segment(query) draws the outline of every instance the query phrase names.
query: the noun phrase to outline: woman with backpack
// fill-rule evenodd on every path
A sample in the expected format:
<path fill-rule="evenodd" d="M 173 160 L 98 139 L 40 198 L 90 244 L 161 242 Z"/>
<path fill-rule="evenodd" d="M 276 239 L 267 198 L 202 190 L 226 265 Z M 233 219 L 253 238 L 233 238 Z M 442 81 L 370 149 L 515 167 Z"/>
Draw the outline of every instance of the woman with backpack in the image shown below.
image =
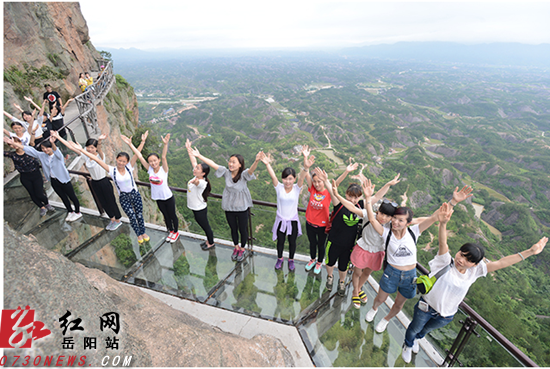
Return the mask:
<path fill-rule="evenodd" d="M 417 250 L 416 245 L 421 233 L 430 227 L 438 218 L 439 209 L 420 223 L 409 227 L 413 219 L 413 211 L 406 207 L 398 207 L 392 217 L 391 228 L 383 227 L 377 220 L 372 210 L 371 199 L 374 192 L 374 186 L 368 179 L 362 184 L 366 199 L 366 207 L 369 220 L 377 233 L 381 236 L 386 245 L 385 257 L 387 258 L 387 263 L 380 283 L 380 287 L 371 309 L 366 315 L 366 322 L 373 321 L 379 307 L 387 298 L 391 294 L 397 292 L 397 296 L 392 307 L 386 317 L 382 318 L 375 328 L 378 333 L 382 333 L 386 328 L 390 320 L 400 312 L 407 299 L 413 298 L 416 294 L 416 286 L 413 282 L 416 277 Z M 456 188 L 449 203 L 454 206 L 472 196 L 472 187 L 464 186 L 460 191 Z"/>
<path fill-rule="evenodd" d="M 522 261 L 527 257 L 541 253 L 548 241 L 548 237 L 541 238 L 538 242 L 528 249 L 521 252 L 504 257 L 494 262 L 484 262 L 484 249 L 477 244 L 469 243 L 463 244 L 452 260 L 447 242 L 447 235 L 446 226 L 453 212 L 452 206 L 444 202 L 439 211 L 439 249 L 437 255 L 429 263 L 431 271 L 430 276 L 434 275 L 443 269 L 448 268 L 437 279 L 429 292 L 421 297 L 415 306 L 413 318 L 409 325 L 405 334 L 405 341 L 403 346 L 402 357 L 406 363 L 411 363 L 412 353 L 418 353 L 419 349 L 418 341 L 430 332 L 449 324 L 458 310 L 459 305 L 466 295 L 470 287 L 477 279 L 495 271 L 508 267 Z"/>

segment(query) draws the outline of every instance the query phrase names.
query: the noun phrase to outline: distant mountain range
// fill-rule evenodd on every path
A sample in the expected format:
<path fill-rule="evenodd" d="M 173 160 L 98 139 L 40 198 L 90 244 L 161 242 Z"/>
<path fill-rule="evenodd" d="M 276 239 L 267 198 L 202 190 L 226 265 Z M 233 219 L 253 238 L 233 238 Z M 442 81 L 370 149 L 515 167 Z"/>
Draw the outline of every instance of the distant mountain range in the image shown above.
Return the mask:
<path fill-rule="evenodd" d="M 159 60 L 182 59 L 200 57 L 232 57 L 255 56 L 283 56 L 287 57 L 312 55 L 318 57 L 351 57 L 430 62 L 462 63 L 479 65 L 511 66 L 548 68 L 550 64 L 550 44 L 531 45 L 516 43 L 495 43 L 468 45 L 449 42 L 400 42 L 393 44 L 385 44 L 348 48 L 337 50 L 324 50 L 270 49 L 230 49 L 208 50 L 169 50 L 147 51 L 134 48 L 124 49 L 115 49 L 98 47 L 98 49 L 110 52 L 115 60 L 121 62 L 130 62 L 137 59 L 141 61 L 152 60 Z"/>

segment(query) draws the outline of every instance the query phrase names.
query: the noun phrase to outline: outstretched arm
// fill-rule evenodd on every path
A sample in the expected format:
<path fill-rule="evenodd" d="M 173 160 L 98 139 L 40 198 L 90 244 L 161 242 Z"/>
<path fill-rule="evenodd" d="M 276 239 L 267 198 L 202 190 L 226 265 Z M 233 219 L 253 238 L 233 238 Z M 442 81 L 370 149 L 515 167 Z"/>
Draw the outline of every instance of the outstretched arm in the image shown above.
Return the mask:
<path fill-rule="evenodd" d="M 439 223 L 440 221 L 439 228 L 439 248 L 438 255 L 442 255 L 446 254 L 449 250 L 447 242 L 447 233 L 446 226 L 451 217 L 453 210 L 451 206 L 447 203 L 443 203 L 439 210 L 438 217 Z"/>
<path fill-rule="evenodd" d="M 301 169 L 298 175 L 297 185 L 301 188 L 303 185 L 305 179 L 308 174 L 308 171 L 304 168 L 302 169 Z"/>
<path fill-rule="evenodd" d="M 6 117 L 11 120 L 15 119 L 14 118 L 12 115 L 4 110 L 3 112 Z"/>
<path fill-rule="evenodd" d="M 197 161 L 195 157 L 192 153 L 192 149 L 190 140 L 188 139 L 187 138 L 185 145 L 186 148 L 191 162 L 192 168 L 193 170 L 197 165 Z"/>
<path fill-rule="evenodd" d="M 68 146 L 73 150 L 82 154 L 83 154 L 88 157 L 92 160 L 96 161 L 100 166 L 108 172 L 109 172 L 109 167 L 104 161 L 97 157 L 97 155 L 93 155 L 82 148 L 83 147 L 79 144 L 74 142 L 68 142 Z"/>
<path fill-rule="evenodd" d="M 332 185 L 332 189 L 334 196 L 334 198 L 337 198 L 342 204 L 345 207 L 351 212 L 352 212 L 357 215 L 362 217 L 364 215 L 363 214 L 362 210 L 358 208 L 352 203 L 343 197 L 338 193 L 338 187 L 335 180 L 334 179 Z"/>
<path fill-rule="evenodd" d="M 377 220 L 375 215 L 372 209 L 372 198 L 374 193 L 375 185 L 371 183 L 370 179 L 366 179 L 362 183 L 362 188 L 365 195 L 365 206 L 367 213 L 368 218 L 370 223 L 379 235 L 383 235 L 384 229 L 382 224 Z"/>
<path fill-rule="evenodd" d="M 464 186 L 459 192 L 457 187 L 456 187 L 453 194 L 453 198 L 448 203 L 453 207 L 460 202 L 463 201 L 472 196 L 474 196 L 470 193 L 474 190 L 469 186 Z M 419 224 L 419 230 L 421 233 L 432 225 L 438 219 L 439 209 L 437 209 L 434 213 L 425 220 Z M 454 200 L 454 205 L 453 203 Z"/>
<path fill-rule="evenodd" d="M 168 133 L 165 137 L 161 137 L 162 140 L 164 144 L 162 154 L 162 166 L 165 172 L 168 173 L 167 153 L 169 140 L 170 140 L 170 133 Z"/>
<path fill-rule="evenodd" d="M 351 156 L 349 159 L 350 163 L 346 168 L 346 169 L 342 174 L 336 181 L 337 184 L 340 185 L 342 181 L 346 178 L 349 173 L 355 171 L 358 167 L 359 164 L 357 163 L 351 163 L 352 159 Z"/>
<path fill-rule="evenodd" d="M 197 148 L 195 148 L 191 150 L 191 154 L 195 157 L 199 159 L 210 166 L 214 171 L 217 171 L 219 167 L 215 162 L 210 159 L 207 158 L 202 155 Z"/>
<path fill-rule="evenodd" d="M 21 143 L 20 142 L 16 142 L 10 137 L 4 137 L 4 142 L 7 144 L 14 146 L 15 148 L 24 149 L 25 146 Z"/>
<path fill-rule="evenodd" d="M 107 138 L 107 134 L 103 134 L 99 136 L 97 140 L 98 140 L 97 151 L 101 158 L 104 158 L 104 154 L 102 150 L 102 141 L 106 139 Z"/>
<path fill-rule="evenodd" d="M 150 169 L 149 168 L 149 165 L 145 159 L 143 157 L 141 153 L 133 144 L 131 138 L 127 137 L 128 136 L 120 135 L 121 139 L 129 146 L 134 153 L 134 154 L 129 164 L 133 167 L 135 164 L 138 158 L 146 170 Z M 142 143 L 144 142 L 143 140 Z"/>
<path fill-rule="evenodd" d="M 264 154 L 263 151 L 260 151 L 256 156 L 254 163 L 249 167 L 248 172 L 251 176 L 253 174 L 257 167 L 260 160 Z"/>
<path fill-rule="evenodd" d="M 261 159 L 261 160 L 266 166 L 268 173 L 271 177 L 273 186 L 276 187 L 279 183 L 279 182 L 275 173 L 271 165 L 271 163 L 273 160 L 271 154 L 265 155 L 265 153 Z"/>
<path fill-rule="evenodd" d="M 63 116 L 65 114 L 65 110 L 66 108 L 69 104 L 71 102 L 75 99 L 72 98 L 70 99 L 63 105 L 61 107 L 60 111 Z M 61 102 L 60 103 L 61 105 Z"/>
<path fill-rule="evenodd" d="M 310 167 L 314 164 L 315 160 L 315 156 L 308 156 L 310 155 L 310 151 L 308 145 L 304 145 L 302 148 L 302 153 L 304 157 L 304 161 L 303 164 L 304 168 L 306 171 L 306 176 L 305 178 L 309 189 L 312 185 L 312 180 L 310 175 L 309 172 Z"/>
<path fill-rule="evenodd" d="M 381 188 L 377 191 L 372 200 L 375 204 L 377 202 L 385 196 L 391 186 L 393 186 L 400 182 L 399 175 L 400 177 L 400 173 L 399 172 L 395 178 L 388 182 Z"/>
<path fill-rule="evenodd" d="M 80 154 L 80 150 L 74 148 L 68 141 L 64 139 L 59 135 L 57 131 L 51 131 L 51 137 L 53 137 L 58 140 L 62 143 L 67 147 L 73 151 L 79 154 Z"/>
<path fill-rule="evenodd" d="M 495 262 L 491 262 L 487 263 L 487 272 L 493 272 L 500 269 L 510 266 L 524 260 L 527 257 L 541 253 L 545 246 L 548 241 L 548 237 L 543 237 L 535 244 L 530 248 L 519 253 L 507 256 L 502 258 Z"/>

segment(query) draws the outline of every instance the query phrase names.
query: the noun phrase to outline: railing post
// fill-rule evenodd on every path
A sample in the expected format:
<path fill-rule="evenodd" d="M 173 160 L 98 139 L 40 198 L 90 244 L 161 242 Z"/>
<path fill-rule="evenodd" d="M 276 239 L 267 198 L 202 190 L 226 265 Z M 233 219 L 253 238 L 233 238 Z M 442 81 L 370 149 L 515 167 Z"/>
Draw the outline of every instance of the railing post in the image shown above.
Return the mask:
<path fill-rule="evenodd" d="M 250 208 L 248 208 L 248 225 L 249 231 L 248 244 L 249 252 L 252 253 L 253 247 L 253 242 L 255 239 L 253 235 L 252 217 L 254 214 L 252 213 Z"/>
<path fill-rule="evenodd" d="M 468 340 L 473 333 L 479 338 L 479 334 L 475 330 L 478 324 L 477 321 L 468 316 L 465 321 L 460 321 L 463 325 L 452 346 L 444 360 L 442 366 L 453 367 L 457 360 L 461 367 L 463 365 L 458 361 L 458 357 L 463 350 Z"/>

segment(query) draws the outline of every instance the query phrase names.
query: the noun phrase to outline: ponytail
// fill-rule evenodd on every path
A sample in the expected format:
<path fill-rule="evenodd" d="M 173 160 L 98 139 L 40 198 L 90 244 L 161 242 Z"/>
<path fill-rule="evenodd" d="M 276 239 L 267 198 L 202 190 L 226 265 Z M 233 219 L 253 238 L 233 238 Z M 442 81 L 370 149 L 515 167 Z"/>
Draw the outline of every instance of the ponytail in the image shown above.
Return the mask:
<path fill-rule="evenodd" d="M 206 181 L 207 185 L 202 194 L 202 196 L 205 202 L 207 202 L 208 197 L 211 192 L 211 184 L 207 176 L 209 176 L 208 175 L 210 171 L 210 167 L 208 164 L 202 163 L 201 164 L 202 170 L 204 174 L 204 175 L 203 179 Z"/>

